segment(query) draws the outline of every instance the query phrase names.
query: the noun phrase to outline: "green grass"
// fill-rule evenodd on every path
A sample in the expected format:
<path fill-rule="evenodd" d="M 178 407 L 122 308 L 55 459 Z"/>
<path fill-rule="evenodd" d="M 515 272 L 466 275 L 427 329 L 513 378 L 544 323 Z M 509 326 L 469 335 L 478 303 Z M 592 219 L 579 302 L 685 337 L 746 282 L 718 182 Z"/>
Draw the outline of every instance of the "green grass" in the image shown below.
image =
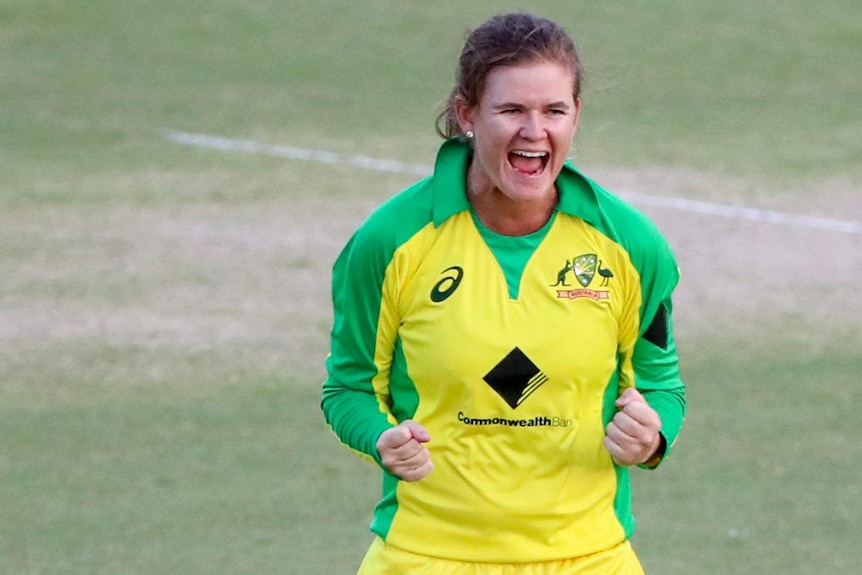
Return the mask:
<path fill-rule="evenodd" d="M 214 382 L 190 395 L 176 390 L 184 380 L 188 386 L 231 375 L 230 368 L 207 356 L 211 371 L 197 364 L 187 378 L 150 384 L 116 399 L 116 394 L 75 405 L 5 409 L 2 426 L 5 443 L 2 478 L 5 521 L 0 529 L 5 573 L 301 573 L 338 571 L 339 563 L 355 560 L 364 544 L 354 530 L 338 529 L 343 523 L 358 525 L 367 522 L 369 510 L 354 503 L 368 498 L 369 482 L 353 479 L 360 462 L 340 457 L 323 426 L 309 426 L 308 408 L 316 401 L 316 390 L 284 373 L 272 373 L 266 380 L 258 373 L 230 386 Z M 128 352 L 116 351 L 123 361 L 135 361 Z"/>
<path fill-rule="evenodd" d="M 748 342 L 749 350 L 735 348 L 687 355 L 690 412 L 689 424 L 678 451 L 661 473 L 638 475 L 635 480 L 636 510 L 641 509 L 640 530 L 634 539 L 647 567 L 659 573 L 761 573 L 765 572 L 812 573 L 829 564 L 831 569 L 853 571 L 862 557 L 854 541 L 862 508 L 858 502 L 859 486 L 855 478 L 862 449 L 854 439 L 859 427 L 854 411 L 861 395 L 855 380 L 862 362 L 854 350 L 839 346 L 813 352 L 810 347 L 778 340 L 759 344 Z M 701 338 L 700 347 L 709 346 L 709 341 Z"/>
<path fill-rule="evenodd" d="M 158 129 L 172 128 L 281 143 L 426 161 L 436 143 L 431 124 L 453 81 L 454 64 L 465 30 L 490 14 L 485 3 L 419 5 L 383 1 L 357 4 L 332 0 L 302 4 L 211 2 L 124 2 L 57 3 L 44 0 L 7 2 L 0 7 L 3 62 L 0 119 L 4 171 L 11 179 L 6 194 L 34 184 L 77 192 L 76 175 L 121 170 L 165 169 L 175 165 L 174 152 L 161 140 Z M 862 86 L 853 66 L 862 56 L 862 41 L 856 33 L 862 17 L 851 0 L 819 6 L 807 2 L 692 4 L 667 0 L 648 5 L 573 6 L 569 3 L 534 2 L 526 6 L 565 22 L 581 44 L 588 70 L 582 129 L 578 142 L 580 161 L 590 165 L 684 165 L 778 183 L 798 182 L 812 187 L 818 180 L 847 172 L 858 181 L 862 114 L 854 101 Z M 499 11 L 516 5 L 502 2 Z"/>
<path fill-rule="evenodd" d="M 0 572 L 19 574 L 94 573 L 294 573 L 303 575 L 353 573 L 371 537 L 366 529 L 379 489 L 377 472 L 337 444 L 317 408 L 329 327 L 329 267 L 362 216 L 413 178 L 188 147 L 166 141 L 162 130 L 171 129 L 430 164 L 438 142 L 432 124 L 450 87 L 464 31 L 493 13 L 486 3 L 321 2 L 73 2 L 0 0 L 0 425 Z M 855 539 L 860 528 L 858 419 L 860 356 L 858 242 L 803 230 L 707 219 L 682 213 L 661 218 L 685 265 L 676 315 L 691 412 L 673 457 L 658 473 L 635 473 L 636 545 L 650 573 L 683 574 L 852 572 L 862 558 Z M 779 207 L 839 204 L 849 215 L 858 214 L 862 121 L 859 106 L 862 15 L 853 1 L 692 3 L 664 0 L 652 3 L 499 2 L 494 12 L 523 6 L 563 21 L 578 39 L 589 71 L 575 156 L 586 167 L 608 169 L 671 168 L 704 176 L 686 185 L 668 176 L 654 193 Z M 746 255 L 772 243 L 785 251 L 771 267 Z M 691 265 L 720 258 L 724 248 L 740 267 Z M 693 231 L 722 233 L 721 241 L 709 243 Z"/>

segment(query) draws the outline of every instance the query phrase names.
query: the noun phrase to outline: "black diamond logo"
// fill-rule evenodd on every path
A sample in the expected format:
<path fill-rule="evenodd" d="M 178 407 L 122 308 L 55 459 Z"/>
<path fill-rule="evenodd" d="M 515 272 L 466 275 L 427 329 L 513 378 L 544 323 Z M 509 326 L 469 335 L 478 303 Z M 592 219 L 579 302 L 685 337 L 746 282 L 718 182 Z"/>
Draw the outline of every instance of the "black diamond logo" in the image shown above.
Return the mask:
<path fill-rule="evenodd" d="M 512 351 L 491 370 L 483 379 L 515 410 L 526 398 L 549 379 L 519 348 L 515 347 Z"/>

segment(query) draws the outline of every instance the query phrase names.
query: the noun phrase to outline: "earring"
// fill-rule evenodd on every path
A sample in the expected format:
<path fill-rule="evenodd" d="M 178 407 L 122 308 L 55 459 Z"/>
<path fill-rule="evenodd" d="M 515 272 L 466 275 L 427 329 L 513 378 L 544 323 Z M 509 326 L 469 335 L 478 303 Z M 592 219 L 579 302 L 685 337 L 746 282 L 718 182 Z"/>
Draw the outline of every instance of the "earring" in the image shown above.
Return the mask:
<path fill-rule="evenodd" d="M 467 131 L 465 134 L 466 138 L 472 140 L 474 137 L 474 132 L 472 131 Z"/>

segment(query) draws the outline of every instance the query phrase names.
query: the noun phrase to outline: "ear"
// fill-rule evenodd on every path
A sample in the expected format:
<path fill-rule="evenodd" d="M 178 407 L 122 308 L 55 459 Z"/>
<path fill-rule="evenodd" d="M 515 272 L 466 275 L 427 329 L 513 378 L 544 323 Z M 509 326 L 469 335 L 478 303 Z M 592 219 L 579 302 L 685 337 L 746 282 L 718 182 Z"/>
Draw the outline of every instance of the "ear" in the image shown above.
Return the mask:
<path fill-rule="evenodd" d="M 468 105 L 465 99 L 461 96 L 456 96 L 454 104 L 455 117 L 463 134 L 474 129 L 474 122 L 473 118 L 474 112 Z"/>

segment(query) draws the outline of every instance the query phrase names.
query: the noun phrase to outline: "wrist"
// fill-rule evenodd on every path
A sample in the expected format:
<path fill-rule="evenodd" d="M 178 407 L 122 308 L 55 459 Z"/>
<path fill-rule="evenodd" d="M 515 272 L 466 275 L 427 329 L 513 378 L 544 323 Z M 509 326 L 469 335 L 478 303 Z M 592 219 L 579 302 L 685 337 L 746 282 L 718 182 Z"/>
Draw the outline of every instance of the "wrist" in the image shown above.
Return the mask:
<path fill-rule="evenodd" d="M 657 444 L 651 455 L 641 464 L 644 466 L 650 468 L 656 467 L 662 460 L 667 450 L 667 441 L 663 434 L 659 432 L 657 437 L 656 444 Z"/>

